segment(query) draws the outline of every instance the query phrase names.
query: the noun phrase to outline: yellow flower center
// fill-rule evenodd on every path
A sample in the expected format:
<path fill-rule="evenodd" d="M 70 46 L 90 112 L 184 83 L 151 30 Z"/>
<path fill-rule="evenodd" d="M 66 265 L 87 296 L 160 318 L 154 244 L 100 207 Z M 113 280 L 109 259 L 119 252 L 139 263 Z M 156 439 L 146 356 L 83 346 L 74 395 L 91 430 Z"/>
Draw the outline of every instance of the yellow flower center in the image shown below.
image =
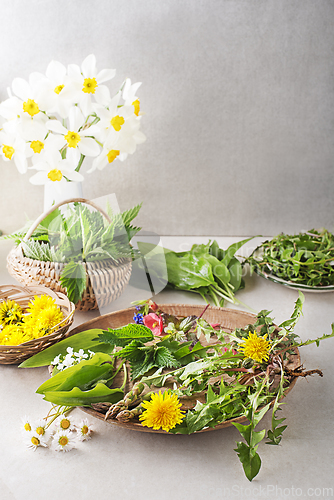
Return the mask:
<path fill-rule="evenodd" d="M 131 104 L 133 105 L 135 109 L 134 110 L 134 114 L 138 116 L 139 115 L 140 107 L 140 102 L 138 99 L 136 100 Z"/>
<path fill-rule="evenodd" d="M 44 150 L 44 143 L 38 140 L 34 141 L 32 141 L 30 145 L 31 149 L 35 152 L 33 153 L 40 153 L 43 148 Z"/>
<path fill-rule="evenodd" d="M 68 148 L 69 147 L 75 148 L 80 141 L 81 139 L 80 135 L 76 132 L 68 131 L 68 133 L 65 137 L 66 140 L 68 144 Z"/>
<path fill-rule="evenodd" d="M 109 163 L 113 162 L 115 159 L 120 153 L 120 151 L 118 150 L 110 150 L 107 156 L 108 160 Z"/>
<path fill-rule="evenodd" d="M 36 429 L 36 433 L 39 435 L 43 435 L 45 434 L 45 430 L 44 428 L 40 426 L 41 427 L 37 427 Z"/>
<path fill-rule="evenodd" d="M 55 87 L 54 92 L 58 94 L 60 94 L 60 93 L 64 87 L 64 85 L 59 85 Z"/>
<path fill-rule="evenodd" d="M 82 434 L 85 435 L 87 434 L 89 429 L 88 430 L 88 426 L 84 425 L 81 429 Z"/>
<path fill-rule="evenodd" d="M 95 78 L 85 78 L 84 80 L 83 87 L 82 91 L 86 93 L 90 93 L 94 94 L 96 89 L 98 86 L 97 82 Z"/>
<path fill-rule="evenodd" d="M 67 419 L 63 419 L 60 423 L 60 427 L 63 429 L 68 429 L 70 426 L 70 421 Z"/>
<path fill-rule="evenodd" d="M 23 110 L 29 114 L 31 116 L 33 116 L 39 113 L 40 110 L 39 109 L 38 105 L 34 100 L 30 99 L 27 100 L 27 101 L 23 103 Z"/>
<path fill-rule="evenodd" d="M 115 131 L 120 131 L 121 127 L 124 123 L 125 122 L 124 118 L 118 115 L 114 117 L 113 117 L 110 122 L 113 127 L 114 127 Z"/>
<path fill-rule="evenodd" d="M 24 425 L 24 429 L 27 431 L 31 431 L 31 427 L 29 423 L 28 422 Z"/>
<path fill-rule="evenodd" d="M 61 181 L 62 177 L 62 172 L 58 169 L 53 169 L 48 173 L 48 177 L 51 181 L 55 182 L 56 181 Z"/>
<path fill-rule="evenodd" d="M 40 440 L 36 437 L 34 435 L 31 439 L 31 443 L 35 446 L 38 446 L 40 444 Z"/>
<path fill-rule="evenodd" d="M 12 157 L 15 151 L 16 150 L 12 147 L 7 145 L 3 145 L 3 152 L 6 158 L 8 158 L 10 161 Z"/>
<path fill-rule="evenodd" d="M 58 441 L 61 446 L 66 446 L 68 444 L 69 440 L 67 436 L 62 436 L 58 439 L 60 440 Z"/>

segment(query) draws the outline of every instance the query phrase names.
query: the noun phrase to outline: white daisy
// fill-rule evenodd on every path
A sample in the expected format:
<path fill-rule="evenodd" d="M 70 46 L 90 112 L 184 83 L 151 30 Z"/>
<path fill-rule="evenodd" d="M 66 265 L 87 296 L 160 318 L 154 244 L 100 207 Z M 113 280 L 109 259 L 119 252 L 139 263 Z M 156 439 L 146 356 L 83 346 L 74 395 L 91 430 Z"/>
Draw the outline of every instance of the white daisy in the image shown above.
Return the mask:
<path fill-rule="evenodd" d="M 57 451 L 62 451 L 66 452 L 76 447 L 76 443 L 77 441 L 73 432 L 66 430 L 59 430 L 54 434 L 53 439 L 52 445 L 56 452 Z"/>
<path fill-rule="evenodd" d="M 93 431 L 93 428 L 91 424 L 89 424 L 88 419 L 83 419 L 77 427 L 78 439 L 81 441 L 83 441 L 91 439 L 91 435 Z"/>
<path fill-rule="evenodd" d="M 55 422 L 55 423 L 57 430 L 72 431 L 75 427 L 72 418 L 68 416 L 63 415 L 59 417 L 58 418 Z"/>
<path fill-rule="evenodd" d="M 23 425 L 22 425 L 21 429 L 24 434 L 27 432 L 31 432 L 32 430 L 32 421 L 29 416 L 25 416 L 21 418 L 21 420 Z"/>
<path fill-rule="evenodd" d="M 27 432 L 25 436 L 24 435 L 24 440 L 27 447 L 32 449 L 35 451 L 39 446 L 46 447 L 47 447 L 47 443 L 45 439 L 41 436 L 35 432 L 31 431 L 32 432 Z"/>

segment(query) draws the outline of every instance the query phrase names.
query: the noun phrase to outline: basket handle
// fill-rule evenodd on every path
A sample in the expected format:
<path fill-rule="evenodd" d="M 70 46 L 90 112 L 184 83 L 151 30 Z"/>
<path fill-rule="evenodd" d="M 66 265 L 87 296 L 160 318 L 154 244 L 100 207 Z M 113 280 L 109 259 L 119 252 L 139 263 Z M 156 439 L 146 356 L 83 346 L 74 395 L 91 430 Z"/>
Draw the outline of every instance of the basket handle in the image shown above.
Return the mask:
<path fill-rule="evenodd" d="M 91 206 L 100 212 L 106 219 L 110 223 L 112 222 L 110 218 L 106 212 L 93 202 L 89 200 L 82 198 L 69 198 L 71 199 L 64 200 L 54 205 L 49 209 L 43 213 L 35 220 L 30 228 L 26 234 L 23 241 L 27 241 L 41 222 L 56 209 L 63 205 L 76 202 L 84 203 Z"/>

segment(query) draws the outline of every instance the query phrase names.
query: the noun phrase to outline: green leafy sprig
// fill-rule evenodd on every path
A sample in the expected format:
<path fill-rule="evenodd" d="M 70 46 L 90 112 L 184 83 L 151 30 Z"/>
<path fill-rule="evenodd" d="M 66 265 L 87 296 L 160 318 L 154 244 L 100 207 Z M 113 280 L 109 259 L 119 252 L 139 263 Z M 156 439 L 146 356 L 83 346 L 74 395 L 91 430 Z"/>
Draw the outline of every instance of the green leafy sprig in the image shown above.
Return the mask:
<path fill-rule="evenodd" d="M 134 207 L 120 214 L 113 214 L 109 206 L 107 211 L 112 220 L 110 224 L 99 211 L 92 211 L 86 206 L 80 203 L 75 203 L 66 211 L 66 218 L 58 208 L 45 218 L 36 229 L 28 241 L 23 240 L 31 224 L 27 224 L 21 231 L 2 237 L 6 239 L 13 239 L 17 245 L 21 244 L 24 256 L 36 260 L 65 263 L 60 278 L 61 284 L 67 291 L 68 296 L 71 301 L 76 303 L 81 299 L 86 288 L 88 270 L 86 263 L 109 259 L 116 264 L 119 259 L 131 259 L 137 255 L 135 250 L 131 247 L 130 242 L 133 237 L 141 228 L 133 226 L 132 222 L 139 212 L 141 204 Z"/>
<path fill-rule="evenodd" d="M 209 241 L 206 245 L 202 244 L 194 244 L 190 251 L 180 252 L 175 252 L 168 249 L 164 249 L 167 268 L 168 280 L 169 286 L 175 289 L 190 291 L 200 294 L 208 304 L 211 299 L 216 306 L 223 306 L 225 301 L 236 304 L 242 304 L 235 296 L 235 293 L 244 287 L 244 281 L 242 278 L 242 265 L 235 255 L 238 249 L 253 238 L 248 238 L 231 245 L 225 250 L 221 249 L 216 241 Z M 147 256 L 153 250 L 154 245 L 147 243 L 138 242 L 138 247 L 142 255 Z M 154 263 L 149 267 L 154 269 Z M 159 269 L 155 270 L 159 275 Z"/>
<path fill-rule="evenodd" d="M 266 241 L 256 248 L 250 256 L 245 260 L 243 264 L 248 263 L 252 272 L 265 273 L 296 284 L 305 285 L 314 287 L 321 286 L 329 286 L 334 285 L 334 235 L 326 230 L 318 231 L 313 229 L 304 233 L 300 233 L 296 235 L 288 235 L 283 233 L 270 240 Z"/>

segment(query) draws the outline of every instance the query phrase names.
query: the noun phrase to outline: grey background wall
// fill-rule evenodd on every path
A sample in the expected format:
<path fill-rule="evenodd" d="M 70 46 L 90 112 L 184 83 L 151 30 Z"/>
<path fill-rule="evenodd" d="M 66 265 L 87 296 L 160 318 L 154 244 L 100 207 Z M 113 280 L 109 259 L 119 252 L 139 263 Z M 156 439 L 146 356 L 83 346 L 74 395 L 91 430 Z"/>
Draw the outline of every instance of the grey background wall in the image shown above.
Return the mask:
<path fill-rule="evenodd" d="M 6 88 L 17 75 L 26 79 L 31 71 L 44 72 L 50 59 L 79 64 L 90 52 L 96 55 L 99 68 L 116 68 L 117 76 L 111 83 L 113 88 L 127 77 L 143 83 L 139 93 L 143 113 L 142 130 L 148 138 L 125 163 L 115 162 L 110 168 L 86 177 L 84 195 L 93 198 L 114 192 L 123 210 L 143 200 L 143 206 L 139 221 L 144 228 L 165 235 L 242 235 L 257 234 L 274 235 L 281 231 L 290 232 L 322 226 L 333 231 L 334 118 L 334 0 L 135 0 L 0 0 L 1 101 L 7 97 Z M 0 229 L 8 232 L 23 225 L 26 213 L 32 219 L 43 210 L 43 188 L 29 184 L 29 174 L 20 175 L 11 163 L 1 161 Z"/>

